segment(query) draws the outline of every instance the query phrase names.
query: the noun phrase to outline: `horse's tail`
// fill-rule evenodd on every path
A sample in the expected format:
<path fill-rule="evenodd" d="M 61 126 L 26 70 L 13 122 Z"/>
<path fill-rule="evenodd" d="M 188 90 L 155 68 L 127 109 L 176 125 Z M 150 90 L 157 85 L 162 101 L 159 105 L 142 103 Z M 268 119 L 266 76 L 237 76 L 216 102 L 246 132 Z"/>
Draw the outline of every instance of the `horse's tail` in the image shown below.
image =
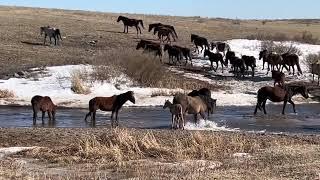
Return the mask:
<path fill-rule="evenodd" d="M 145 28 L 144 27 L 143 20 L 138 20 L 138 21 L 141 25 L 144 30 Z"/>

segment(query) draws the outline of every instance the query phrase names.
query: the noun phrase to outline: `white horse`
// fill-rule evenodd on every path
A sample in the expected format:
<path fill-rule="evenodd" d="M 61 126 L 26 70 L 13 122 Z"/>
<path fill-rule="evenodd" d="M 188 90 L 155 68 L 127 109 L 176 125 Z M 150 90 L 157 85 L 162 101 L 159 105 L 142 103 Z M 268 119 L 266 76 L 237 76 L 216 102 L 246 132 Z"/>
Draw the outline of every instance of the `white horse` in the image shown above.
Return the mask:
<path fill-rule="evenodd" d="M 57 45 L 57 40 L 60 41 L 58 40 L 62 40 L 60 30 L 56 28 L 48 26 L 46 27 L 40 27 L 40 32 L 41 36 L 44 32 L 45 37 L 44 35 L 44 43 L 45 45 L 47 36 L 49 36 L 50 41 L 50 45 L 52 43 L 52 39 L 50 38 L 54 38 L 55 42 L 55 45 Z"/>

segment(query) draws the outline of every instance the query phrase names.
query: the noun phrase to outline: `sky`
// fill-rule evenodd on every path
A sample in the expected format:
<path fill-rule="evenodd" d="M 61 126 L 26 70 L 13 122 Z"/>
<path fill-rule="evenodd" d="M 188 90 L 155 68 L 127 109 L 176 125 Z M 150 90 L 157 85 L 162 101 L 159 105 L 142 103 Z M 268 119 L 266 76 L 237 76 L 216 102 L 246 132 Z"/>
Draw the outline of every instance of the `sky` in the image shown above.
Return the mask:
<path fill-rule="evenodd" d="M 79 10 L 99 11 L 104 12 L 129 13 L 164 15 L 187 16 L 215 17 L 247 19 L 271 19 L 314 18 L 320 18 L 320 0 L 267 0 L 263 1 L 259 0 L 89 0 L 27 0 L 1 0 L 0 5 L 21 6 L 34 7 L 53 8 Z"/>

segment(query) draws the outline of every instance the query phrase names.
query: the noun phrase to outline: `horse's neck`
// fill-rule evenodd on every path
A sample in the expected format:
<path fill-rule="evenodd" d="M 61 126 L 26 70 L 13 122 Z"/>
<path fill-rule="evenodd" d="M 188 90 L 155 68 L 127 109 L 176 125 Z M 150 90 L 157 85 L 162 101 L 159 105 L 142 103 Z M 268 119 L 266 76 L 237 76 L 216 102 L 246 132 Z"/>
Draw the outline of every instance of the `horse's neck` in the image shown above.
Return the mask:
<path fill-rule="evenodd" d="M 121 108 L 123 105 L 124 104 L 128 101 L 127 97 L 126 99 L 124 95 L 118 95 L 116 99 L 116 102 L 119 102 L 117 103 L 116 104 L 117 108 Z"/>

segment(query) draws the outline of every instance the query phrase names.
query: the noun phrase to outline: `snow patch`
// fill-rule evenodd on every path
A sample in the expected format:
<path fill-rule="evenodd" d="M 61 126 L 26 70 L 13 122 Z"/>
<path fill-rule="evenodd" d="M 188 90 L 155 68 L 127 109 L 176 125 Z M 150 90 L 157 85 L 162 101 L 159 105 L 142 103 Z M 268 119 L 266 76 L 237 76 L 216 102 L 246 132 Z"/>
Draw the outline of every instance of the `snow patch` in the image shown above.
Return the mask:
<path fill-rule="evenodd" d="M 0 148 L 0 159 L 4 158 L 6 156 L 18 153 L 19 152 L 32 149 L 37 148 L 35 147 L 9 147 L 5 148 Z"/>

